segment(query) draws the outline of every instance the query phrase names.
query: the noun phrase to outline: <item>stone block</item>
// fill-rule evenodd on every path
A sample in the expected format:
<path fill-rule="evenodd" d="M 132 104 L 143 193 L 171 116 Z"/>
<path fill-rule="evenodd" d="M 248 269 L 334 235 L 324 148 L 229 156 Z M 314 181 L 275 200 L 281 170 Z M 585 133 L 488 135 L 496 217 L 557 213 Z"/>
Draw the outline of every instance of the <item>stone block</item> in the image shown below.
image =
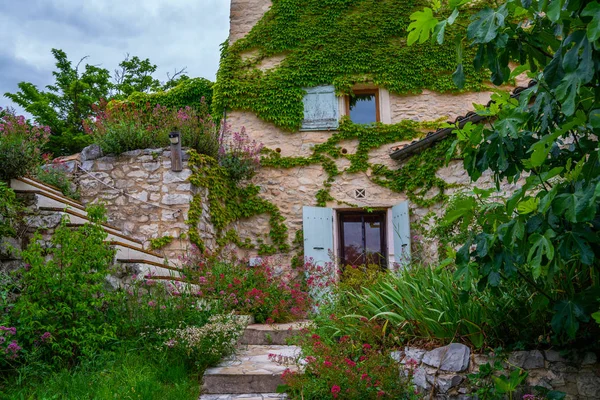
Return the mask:
<path fill-rule="evenodd" d="M 426 352 L 426 350 L 421 349 L 414 347 L 405 347 L 404 354 L 404 360 L 401 362 L 404 364 L 410 359 L 411 359 L 415 360 L 419 365 L 423 360 L 423 358 Z"/>
<path fill-rule="evenodd" d="M 143 168 L 148 171 L 153 172 L 159 169 L 160 167 L 160 163 L 158 162 L 148 162 L 142 164 Z"/>
<path fill-rule="evenodd" d="M 20 239 L 11 237 L 0 237 L 0 260 L 16 260 L 21 258 L 20 256 L 22 243 L 21 243 Z"/>
<path fill-rule="evenodd" d="M 103 153 L 101 147 L 97 144 L 93 144 L 91 145 L 86 147 L 82 150 L 80 155 L 82 163 L 90 160 L 94 160 L 103 156 Z"/>
<path fill-rule="evenodd" d="M 179 172 L 169 171 L 164 172 L 163 181 L 164 184 L 177 183 L 182 183 L 187 181 L 187 180 L 191 175 L 191 170 L 187 169 L 183 170 Z"/>
<path fill-rule="evenodd" d="M 511 353 L 508 360 L 509 364 L 512 364 L 527 370 L 532 369 L 544 368 L 545 364 L 544 356 L 542 354 L 539 350 L 534 350 L 532 351 L 518 351 Z"/>
<path fill-rule="evenodd" d="M 445 374 L 436 376 L 432 375 L 428 375 L 427 378 L 428 383 L 435 387 L 440 393 L 445 394 L 451 389 L 460 385 L 464 379 L 462 376 L 453 374 Z"/>
<path fill-rule="evenodd" d="M 167 205 L 180 205 L 189 204 L 191 199 L 191 195 L 183 194 L 168 194 L 164 196 L 163 197 L 161 203 Z"/>
<path fill-rule="evenodd" d="M 145 171 L 139 170 L 136 171 L 128 172 L 127 177 L 132 178 L 145 179 L 149 177 L 149 173 Z"/>
<path fill-rule="evenodd" d="M 600 398 L 600 377 L 595 374 L 591 372 L 583 372 L 578 375 L 577 380 L 577 388 L 579 396 L 588 396 L 596 399 Z"/>
<path fill-rule="evenodd" d="M 446 371 L 458 372 L 466 370 L 469 366 L 470 350 L 467 346 L 457 343 L 452 343 L 446 346 L 435 349 L 424 354 L 423 359 L 423 363 L 441 370 Z"/>
<path fill-rule="evenodd" d="M 597 363 L 597 357 L 595 353 L 591 352 L 586 352 L 583 356 L 581 363 L 582 366 L 592 365 Z"/>
<path fill-rule="evenodd" d="M 133 150 L 122 153 L 121 156 L 126 157 L 136 157 L 142 154 L 142 150 L 138 150 L 140 149 L 136 150 Z"/>

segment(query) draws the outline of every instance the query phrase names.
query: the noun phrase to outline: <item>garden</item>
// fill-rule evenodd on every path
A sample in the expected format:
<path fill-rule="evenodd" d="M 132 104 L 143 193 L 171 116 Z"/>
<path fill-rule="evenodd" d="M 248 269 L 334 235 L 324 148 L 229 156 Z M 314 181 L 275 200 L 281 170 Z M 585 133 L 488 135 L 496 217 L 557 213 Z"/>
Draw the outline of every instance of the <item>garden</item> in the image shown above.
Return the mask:
<path fill-rule="evenodd" d="M 106 287 L 106 276 L 114 272 L 114 253 L 101 226 L 107 215 L 101 204 L 87 208 L 91 222 L 75 229 L 64 219 L 48 243 L 35 235 L 22 253 L 23 267 L 0 277 L 0 398 L 89 398 L 164 399 L 199 398 L 203 371 L 234 351 L 251 314 L 257 323 L 271 324 L 308 319 L 313 323 L 291 341 L 302 349 L 302 373 L 284 371 L 280 390 L 293 399 L 348 399 L 365 398 L 418 399 L 428 395 L 415 386 L 419 361 L 407 356 L 400 365 L 394 355 L 409 348 L 427 351 L 453 343 L 464 344 L 474 355 L 494 355 L 467 375 L 466 384 L 479 399 L 559 400 L 567 396 L 562 390 L 542 385 L 525 385 L 529 371 L 509 360 L 512 351 L 554 351 L 567 362 L 600 353 L 600 150 L 600 91 L 600 5 L 596 2 L 508 1 L 495 8 L 484 7 L 472 16 L 464 37 L 456 40 L 460 55 L 466 45 L 476 49 L 474 67 L 489 72 L 495 85 L 513 82 L 515 75 L 525 73 L 536 82 L 515 99 L 498 90 L 489 106 L 476 107 L 486 123 L 456 126 L 446 160 L 459 156 L 475 186 L 455 193 L 439 215 L 429 215 L 413 228 L 413 256 L 409 263 L 389 272 L 368 264 L 341 267 L 335 262 L 320 264 L 296 256 L 293 265 L 279 268 L 278 259 L 266 257 L 253 267 L 230 251 L 231 245 L 251 247 L 265 254 L 291 251 L 283 218 L 274 205 L 259 198 L 259 188 L 247 182 L 269 155 L 242 132 L 229 135 L 226 125 L 211 117 L 207 99 L 181 108 L 121 100 L 95 102 L 82 127 L 107 155 L 142 148 L 167 146 L 170 129 L 181 130 L 191 158 L 198 166 L 191 183 L 210 188 L 211 217 L 219 233 L 218 249 L 210 249 L 190 230 L 193 246 L 182 260 L 183 275 L 168 280 L 128 272 L 125 286 L 117 290 Z M 32 175 L 61 189 L 70 198 L 78 195 L 59 162 L 47 166 L 46 146 L 52 131 L 8 110 L 0 109 L 0 237 L 19 236 L 23 207 L 6 182 L 15 177 Z M 469 1 L 436 2 L 412 14 L 407 41 L 410 46 L 432 40 L 443 43 L 446 27 L 453 25 Z M 268 212 L 272 244 L 244 243 L 228 226 L 232 221 Z M 477 187 L 478 179 L 487 172 L 498 186 L 503 181 L 519 184 L 519 189 L 505 198 L 494 189 Z M 458 88 L 465 84 L 461 56 L 453 78 Z M 425 257 L 422 245 L 436 243 L 439 258 Z"/>

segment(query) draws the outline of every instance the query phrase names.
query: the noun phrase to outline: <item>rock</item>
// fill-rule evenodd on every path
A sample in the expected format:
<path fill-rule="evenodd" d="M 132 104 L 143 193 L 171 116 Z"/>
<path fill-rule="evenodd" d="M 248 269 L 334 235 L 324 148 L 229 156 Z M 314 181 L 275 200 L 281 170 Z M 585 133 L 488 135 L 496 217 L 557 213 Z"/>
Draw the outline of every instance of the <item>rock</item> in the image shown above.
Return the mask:
<path fill-rule="evenodd" d="M 13 272 L 22 267 L 23 267 L 24 264 L 22 260 L 12 260 L 8 261 L 0 261 L 0 281 L 1 283 L 3 277 L 7 277 L 9 273 Z"/>
<path fill-rule="evenodd" d="M 403 361 L 404 356 L 404 352 L 400 351 L 394 351 L 390 353 L 390 357 L 397 362 L 401 362 L 402 359 Z"/>
<path fill-rule="evenodd" d="M 428 391 L 431 386 L 427 380 L 427 374 L 425 369 L 421 367 L 419 367 L 414 370 L 413 377 L 413 384 L 417 387 Z"/>
<path fill-rule="evenodd" d="M 142 164 L 143 168 L 149 171 L 153 172 L 159 169 L 160 167 L 160 163 L 158 162 L 148 162 Z"/>
<path fill-rule="evenodd" d="M 92 144 L 92 145 L 85 147 L 81 152 L 81 161 L 83 162 L 91 160 L 94 160 L 103 156 L 103 153 L 101 147 L 97 144 Z"/>
<path fill-rule="evenodd" d="M 108 290 L 115 291 L 119 289 L 121 285 L 121 283 L 119 279 L 114 276 L 110 275 L 107 275 L 105 279 L 105 288 Z"/>
<path fill-rule="evenodd" d="M 61 214 L 55 213 L 56 214 L 42 215 L 31 215 L 25 217 L 25 224 L 32 228 L 37 229 L 48 229 L 57 227 L 60 223 L 62 218 Z"/>
<path fill-rule="evenodd" d="M 550 362 L 567 362 L 567 361 L 564 357 L 559 354 L 561 353 L 555 350 L 545 350 L 544 353 L 546 360 Z"/>
<path fill-rule="evenodd" d="M 588 396 L 592 398 L 596 398 L 600 392 L 600 377 L 590 372 L 588 373 L 580 373 L 577 379 L 577 388 L 580 396 Z"/>
<path fill-rule="evenodd" d="M 21 247 L 21 242 L 19 239 L 11 237 L 0 237 L 0 260 L 13 260 L 20 259 Z"/>
<path fill-rule="evenodd" d="M 587 365 L 592 365 L 596 363 L 597 361 L 597 357 L 595 353 L 591 352 L 586 352 L 584 355 L 582 360 L 581 363 L 582 366 Z M 600 388 L 599 391 L 600 393 Z"/>
<path fill-rule="evenodd" d="M 452 343 L 449 345 L 438 348 L 428 352 L 423 356 L 423 363 L 440 369 L 444 371 L 460 372 L 467 369 L 469 365 L 470 349 L 465 345 L 457 343 Z"/>
<path fill-rule="evenodd" d="M 191 196 L 186 194 L 185 195 L 181 194 L 169 194 L 164 196 L 161 202 L 162 204 L 171 205 L 178 205 L 189 204 L 191 199 Z"/>
<path fill-rule="evenodd" d="M 136 150 L 133 150 L 122 153 L 121 156 L 128 157 L 136 157 L 142 154 L 142 150 L 138 150 L 140 149 Z"/>
<path fill-rule="evenodd" d="M 182 183 L 187 181 L 187 180 L 191 175 L 191 170 L 183 170 L 180 172 L 166 171 L 164 174 L 163 179 L 163 183 L 165 184 L 176 183 Z"/>
<path fill-rule="evenodd" d="M 543 354 L 538 350 L 531 351 L 518 351 L 511 353 L 508 360 L 509 364 L 512 364 L 527 370 L 531 369 L 544 368 L 545 364 Z"/>
<path fill-rule="evenodd" d="M 149 177 L 149 173 L 141 170 L 136 170 L 138 171 L 133 171 L 127 174 L 127 177 L 132 178 L 138 178 L 145 179 Z"/>
<path fill-rule="evenodd" d="M 422 362 L 424 355 L 426 352 L 426 350 L 421 349 L 413 347 L 406 347 L 404 352 L 405 356 L 403 361 L 402 362 L 404 365 L 409 359 L 413 359 L 419 364 Z"/>
<path fill-rule="evenodd" d="M 427 381 L 433 386 L 438 389 L 440 393 L 444 394 L 448 392 L 452 388 L 460 385 L 464 379 L 462 376 L 449 374 L 447 375 L 440 375 L 436 376 L 430 375 L 427 376 Z"/>

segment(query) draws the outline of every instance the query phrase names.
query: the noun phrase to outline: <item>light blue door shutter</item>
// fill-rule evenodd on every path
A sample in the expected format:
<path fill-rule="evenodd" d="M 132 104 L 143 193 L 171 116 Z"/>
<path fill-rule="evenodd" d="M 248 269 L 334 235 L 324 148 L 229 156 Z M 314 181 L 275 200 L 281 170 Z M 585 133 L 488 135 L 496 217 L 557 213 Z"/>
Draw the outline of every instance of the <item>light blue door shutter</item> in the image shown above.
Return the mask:
<path fill-rule="evenodd" d="M 315 264 L 323 265 L 327 262 L 332 261 L 329 255 L 329 250 L 334 251 L 333 244 L 333 209 L 321 207 L 311 207 L 305 206 L 303 209 L 303 223 L 304 251 L 305 259 L 312 258 Z"/>
<path fill-rule="evenodd" d="M 310 88 L 305 88 L 306 94 L 303 99 L 304 109 L 304 118 L 302 122 L 301 130 L 324 130 L 337 129 L 339 126 L 339 117 L 338 100 L 335 94 L 335 90 L 333 86 L 321 86 Z"/>
<path fill-rule="evenodd" d="M 401 266 L 406 265 L 410 262 L 411 248 L 410 222 L 408 201 L 400 203 L 392 208 L 393 239 L 394 247 L 394 261 Z"/>

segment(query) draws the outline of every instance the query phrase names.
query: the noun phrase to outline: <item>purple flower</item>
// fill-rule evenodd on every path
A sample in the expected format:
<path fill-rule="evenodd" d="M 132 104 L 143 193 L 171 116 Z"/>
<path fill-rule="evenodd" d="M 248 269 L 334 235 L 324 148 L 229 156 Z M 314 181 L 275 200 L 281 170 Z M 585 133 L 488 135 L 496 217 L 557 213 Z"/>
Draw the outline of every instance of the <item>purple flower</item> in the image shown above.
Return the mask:
<path fill-rule="evenodd" d="M 0 326 L 0 331 L 5 331 L 12 335 L 16 335 L 16 328 L 14 327 L 10 327 Z"/>
<path fill-rule="evenodd" d="M 41 334 L 40 340 L 41 338 L 42 342 L 44 342 L 48 341 L 52 336 L 50 332 L 46 332 L 42 335 Z"/>

